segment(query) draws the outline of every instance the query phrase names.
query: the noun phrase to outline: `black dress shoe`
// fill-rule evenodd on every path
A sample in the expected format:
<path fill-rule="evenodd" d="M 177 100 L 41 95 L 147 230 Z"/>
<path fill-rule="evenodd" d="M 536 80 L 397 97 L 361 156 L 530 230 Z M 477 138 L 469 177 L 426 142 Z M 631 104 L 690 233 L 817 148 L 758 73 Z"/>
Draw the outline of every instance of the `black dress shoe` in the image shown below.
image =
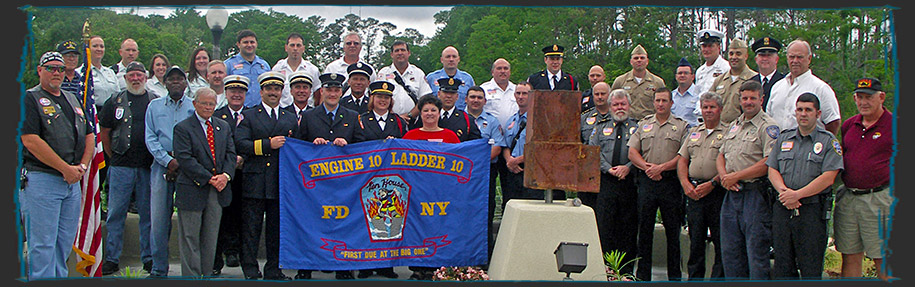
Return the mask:
<path fill-rule="evenodd" d="M 221 275 L 221 269 L 214 269 L 212 272 L 212 276 L 214 277 L 218 277 L 217 276 Z"/>
<path fill-rule="evenodd" d="M 387 278 L 398 278 L 398 274 L 393 271 L 393 268 L 379 268 L 381 269 L 376 269 L 375 272 L 379 275 L 383 276 Z"/>
<path fill-rule="evenodd" d="M 296 280 L 303 280 L 312 279 L 312 271 L 310 270 L 298 270 L 297 273 L 294 278 Z"/>
<path fill-rule="evenodd" d="M 336 271 L 336 273 L 335 278 L 339 280 L 347 280 L 354 279 L 352 272 L 352 271 L 347 270 L 345 271 Z"/>
<path fill-rule="evenodd" d="M 150 261 L 143 262 L 143 270 L 144 270 L 148 273 L 150 273 L 151 272 L 153 263 L 151 259 Z"/>
<path fill-rule="evenodd" d="M 119 268 L 118 263 L 116 263 L 109 261 L 105 261 L 102 266 L 102 274 L 105 275 L 109 275 L 119 271 Z"/>
<path fill-rule="evenodd" d="M 335 271 L 327 270 L 321 270 L 322 273 L 332 273 Z"/>
<path fill-rule="evenodd" d="M 280 272 L 277 274 L 275 274 L 271 276 L 265 276 L 264 279 L 265 280 L 287 281 L 293 279 Z"/>
<path fill-rule="evenodd" d="M 256 280 L 260 278 L 262 278 L 262 274 L 260 271 L 256 271 L 258 272 L 250 276 L 246 274 L 245 277 L 246 280 Z"/>
<path fill-rule="evenodd" d="M 237 254 L 229 254 L 225 255 L 225 266 L 232 267 L 238 267 L 239 265 L 239 258 Z"/>
<path fill-rule="evenodd" d="M 147 276 L 146 279 L 166 279 L 167 277 L 167 275 L 163 275 L 151 274 Z"/>
<path fill-rule="evenodd" d="M 362 279 L 370 277 L 373 273 L 373 271 L 371 270 L 359 270 L 357 277 L 358 278 Z"/>

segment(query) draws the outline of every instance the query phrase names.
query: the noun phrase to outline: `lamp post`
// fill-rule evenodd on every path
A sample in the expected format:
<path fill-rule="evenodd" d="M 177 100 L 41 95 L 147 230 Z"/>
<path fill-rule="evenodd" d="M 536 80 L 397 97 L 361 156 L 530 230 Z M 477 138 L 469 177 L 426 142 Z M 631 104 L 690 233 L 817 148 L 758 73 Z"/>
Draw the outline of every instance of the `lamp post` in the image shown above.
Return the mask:
<path fill-rule="evenodd" d="M 223 30 L 227 24 L 228 20 L 228 12 L 223 8 L 218 6 L 212 8 L 207 11 L 206 16 L 206 21 L 213 35 L 214 40 L 213 43 L 214 46 L 213 51 L 215 59 L 221 58 L 221 53 L 219 44 Z"/>

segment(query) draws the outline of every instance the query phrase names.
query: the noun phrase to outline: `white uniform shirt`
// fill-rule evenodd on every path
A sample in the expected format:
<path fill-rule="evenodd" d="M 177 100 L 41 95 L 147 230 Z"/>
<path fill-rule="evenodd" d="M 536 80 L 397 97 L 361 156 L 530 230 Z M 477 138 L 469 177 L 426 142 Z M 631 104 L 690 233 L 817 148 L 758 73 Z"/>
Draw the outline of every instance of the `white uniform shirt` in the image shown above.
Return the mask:
<path fill-rule="evenodd" d="M 93 99 L 96 105 L 101 106 L 111 97 L 120 92 L 120 90 L 116 74 L 112 69 L 103 66 L 99 68 L 91 65 L 91 69 L 93 80 L 93 91 L 94 89 Z M 76 69 L 80 72 L 83 68 L 82 66 Z"/>
<path fill-rule="evenodd" d="M 405 89 L 395 81 L 397 70 L 393 64 L 382 68 L 375 74 L 377 80 L 384 80 L 394 85 L 393 96 L 393 112 L 397 114 L 404 114 L 410 112 L 415 105 Z M 410 64 L 401 76 L 405 84 L 409 86 L 416 96 L 417 100 L 424 95 L 432 93 L 431 88 L 425 80 L 425 73 L 419 68 L 412 64 Z"/>
<path fill-rule="evenodd" d="M 508 125 L 508 121 L 519 109 L 514 95 L 515 87 L 514 83 L 509 82 L 505 90 L 501 89 L 495 81 L 496 80 L 492 79 L 480 85 L 484 90 L 486 99 L 486 103 L 483 108 L 484 112 L 488 112 L 495 117 L 503 127 Z"/>
<path fill-rule="evenodd" d="M 119 91 L 122 90 L 126 89 L 127 85 L 126 80 L 123 75 L 126 75 L 126 67 L 122 62 L 118 62 L 117 64 L 118 70 L 115 74 L 115 75 L 118 80 L 118 87 Z"/>
<path fill-rule="evenodd" d="M 766 110 L 771 117 L 775 119 L 779 126 L 780 130 L 785 130 L 797 127 L 795 113 L 797 97 L 806 92 L 809 92 L 817 96 L 820 102 L 820 109 L 822 112 L 819 125 L 829 123 L 840 118 L 840 109 L 833 89 L 828 84 L 812 74 L 812 70 L 809 70 L 793 80 L 793 83 L 789 83 L 789 75 L 774 84 L 770 92 L 770 97 Z"/>
<path fill-rule="evenodd" d="M 153 93 L 159 97 L 164 97 L 168 96 L 168 92 L 163 82 L 161 82 L 154 76 L 147 80 L 146 85 L 146 90 Z"/>
<path fill-rule="evenodd" d="M 348 79 L 347 67 L 350 66 L 343 59 L 342 57 L 328 64 L 325 68 L 322 74 L 325 73 L 335 73 L 339 74 L 344 75 L 343 83 Z M 369 82 L 375 81 L 375 75 L 374 71 L 376 70 L 372 67 L 373 74 L 369 77 Z M 363 62 L 363 65 L 367 65 L 372 66 L 360 59 L 359 62 Z"/>
<path fill-rule="evenodd" d="M 199 75 L 193 79 L 187 75 L 188 85 L 185 91 L 185 95 L 189 98 L 194 99 L 196 96 L 196 91 L 201 88 L 205 87 L 209 87 L 209 83 L 203 78 L 203 75 Z"/>
<path fill-rule="evenodd" d="M 319 78 L 320 74 L 319 69 L 309 61 L 303 59 L 298 66 L 294 69 L 288 65 L 287 58 L 277 60 L 276 64 L 272 67 L 272 71 L 278 72 L 284 75 L 286 78 L 279 105 L 284 107 L 292 104 L 294 100 L 292 96 L 288 82 L 291 74 L 298 71 L 305 71 L 312 80 L 312 93 L 318 90 L 321 86 Z M 309 105 L 313 105 L 313 97 L 309 97 L 308 102 Z"/>
<path fill-rule="evenodd" d="M 711 89 L 716 77 L 722 74 L 728 73 L 730 69 L 728 62 L 723 56 L 719 55 L 713 65 L 709 66 L 704 63 L 697 68 L 695 72 L 695 85 L 697 86 L 697 90 L 699 94 L 709 91 Z"/>

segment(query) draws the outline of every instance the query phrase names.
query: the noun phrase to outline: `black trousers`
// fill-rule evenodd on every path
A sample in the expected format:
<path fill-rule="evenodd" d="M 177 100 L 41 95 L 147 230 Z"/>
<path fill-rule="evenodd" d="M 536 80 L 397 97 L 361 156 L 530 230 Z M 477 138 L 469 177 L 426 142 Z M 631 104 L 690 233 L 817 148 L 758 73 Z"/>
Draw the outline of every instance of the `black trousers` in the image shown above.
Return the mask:
<path fill-rule="evenodd" d="M 792 217 L 793 211 L 787 209 L 778 201 L 774 202 L 772 212 L 773 221 L 772 228 L 772 238 L 773 248 L 775 252 L 774 275 L 775 279 L 821 279 L 824 267 L 823 262 L 827 245 L 827 221 L 824 216 L 824 203 L 818 200 L 805 203 L 803 199 L 799 208 L 799 216 Z M 815 194 L 811 198 L 820 196 Z"/>
<path fill-rule="evenodd" d="M 667 257 L 667 267 L 668 279 L 672 281 L 679 281 L 681 277 L 680 264 L 680 251 L 679 236 L 684 217 L 684 195 L 675 171 L 667 171 L 662 173 L 662 179 L 658 181 L 651 180 L 640 170 L 636 170 L 638 175 L 636 182 L 638 189 L 638 222 L 639 226 L 638 241 L 639 258 L 636 276 L 641 281 L 651 281 L 653 234 L 657 212 L 660 208 L 661 216 L 666 237 Z"/>
<path fill-rule="evenodd" d="M 621 180 L 608 173 L 601 173 L 599 193 L 577 193 L 583 203 L 594 210 L 599 235 L 602 254 L 616 250 L 625 253 L 623 260 L 624 263 L 636 258 L 637 254 L 638 217 L 637 208 L 638 197 L 637 188 L 634 183 L 633 174 L 628 175 L 625 179 Z M 621 272 L 631 274 L 635 266 L 634 262 L 622 267 Z"/>
<path fill-rule="evenodd" d="M 506 175 L 508 182 L 507 186 L 503 180 L 502 191 L 503 192 L 502 199 L 503 215 L 504 213 L 505 207 L 508 201 L 512 199 L 537 199 L 541 200 L 545 199 L 545 191 L 537 189 L 528 188 L 523 186 L 523 181 L 524 173 L 523 171 L 516 174 L 509 171 Z M 553 200 L 564 200 L 566 199 L 564 191 L 556 190 L 553 193 Z"/>
<path fill-rule="evenodd" d="M 263 270 L 263 277 L 275 277 L 281 273 L 281 271 L 278 266 L 279 250 L 279 200 L 275 199 L 265 199 L 243 198 L 241 202 L 242 204 L 242 241 L 241 266 L 245 276 L 255 276 L 258 272 L 259 268 L 257 260 L 258 248 L 262 227 L 265 235 L 266 261 Z"/>
<path fill-rule="evenodd" d="M 721 207 L 726 191 L 723 187 L 717 186 L 708 195 L 698 200 L 694 200 L 690 198 L 686 198 L 687 203 L 686 210 L 690 242 L 690 251 L 687 263 L 687 269 L 689 276 L 689 280 L 704 280 L 706 272 L 706 251 L 707 241 L 711 241 L 714 247 L 715 255 L 710 278 L 724 278 L 724 273 L 722 264 L 720 234 L 720 213 Z"/>
<path fill-rule="evenodd" d="M 223 255 L 240 255 L 242 244 L 241 236 L 242 226 L 242 206 L 243 174 L 240 170 L 236 170 L 236 177 L 232 179 L 231 184 L 232 200 L 229 206 L 224 207 L 222 214 L 217 241 L 215 262 L 214 263 L 214 270 L 221 270 L 224 265 Z"/>

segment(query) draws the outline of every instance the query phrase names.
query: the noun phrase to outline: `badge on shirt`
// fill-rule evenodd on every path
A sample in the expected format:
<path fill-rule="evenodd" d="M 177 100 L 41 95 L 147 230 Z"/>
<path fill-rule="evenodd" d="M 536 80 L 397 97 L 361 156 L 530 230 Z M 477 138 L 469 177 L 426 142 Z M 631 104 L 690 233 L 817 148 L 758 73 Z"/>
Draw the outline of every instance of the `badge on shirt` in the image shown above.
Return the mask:
<path fill-rule="evenodd" d="M 873 136 L 872 135 L 872 139 L 876 140 L 877 139 L 881 136 L 881 133 L 879 132 L 875 132 Z"/>
<path fill-rule="evenodd" d="M 635 132 L 636 128 L 637 127 L 632 126 L 634 127 L 630 127 L 629 132 L 630 136 L 631 135 Z"/>
<path fill-rule="evenodd" d="M 82 109 L 79 107 L 74 107 L 74 109 L 75 113 L 79 116 L 84 116 Z"/>
<path fill-rule="evenodd" d="M 51 106 L 46 106 L 48 107 L 43 107 L 43 111 L 45 115 L 53 115 L 56 111 L 55 107 Z"/>
<path fill-rule="evenodd" d="M 778 126 L 774 125 L 767 127 L 766 130 L 767 135 L 773 139 L 776 139 L 779 133 L 779 129 Z"/>
<path fill-rule="evenodd" d="M 393 74 L 386 74 L 385 78 L 388 79 L 394 79 L 395 77 L 395 75 Z"/>
<path fill-rule="evenodd" d="M 485 127 L 489 124 L 487 122 L 483 122 L 482 125 L 481 129 L 483 128 L 487 128 Z"/>
<path fill-rule="evenodd" d="M 819 142 L 818 142 L 814 144 L 813 150 L 815 154 L 820 154 L 823 148 L 823 144 Z"/>
<path fill-rule="evenodd" d="M 642 126 L 642 131 L 646 133 L 651 131 L 653 127 L 653 124 L 646 124 Z"/>
<path fill-rule="evenodd" d="M 123 118 L 124 111 L 123 107 L 118 107 L 115 111 L 115 119 L 118 120 L 119 120 Z"/>
<path fill-rule="evenodd" d="M 781 151 L 790 151 L 793 147 L 793 141 L 785 141 L 787 142 L 783 142 L 781 146 Z"/>
<path fill-rule="evenodd" d="M 700 136 L 701 135 L 697 132 L 692 132 L 689 137 L 691 142 L 695 142 L 699 140 Z"/>
<path fill-rule="evenodd" d="M 723 136 L 723 135 L 719 133 L 718 135 L 717 133 L 716 139 L 721 140 Z"/>
<path fill-rule="evenodd" d="M 624 86 L 623 89 L 625 90 L 629 90 L 632 88 L 628 86 Z"/>
<path fill-rule="evenodd" d="M 736 125 L 731 126 L 731 128 L 729 130 L 729 134 L 732 133 L 734 133 L 738 131 L 739 127 L 739 126 L 735 124 Z"/>
<path fill-rule="evenodd" d="M 835 150 L 837 154 L 841 156 L 843 154 L 841 146 L 838 140 L 834 138 L 832 143 Z"/>
<path fill-rule="evenodd" d="M 241 69 L 245 66 L 241 63 L 237 64 L 232 67 L 235 69 Z"/>
<path fill-rule="evenodd" d="M 713 73 L 713 77 L 717 77 L 721 75 L 723 73 L 721 72 L 716 72 L 718 73 Z"/>
<path fill-rule="evenodd" d="M 677 130 L 677 125 L 676 127 L 675 125 L 671 127 L 672 131 L 676 132 Z"/>
<path fill-rule="evenodd" d="M 512 129 L 513 125 L 514 127 L 515 122 L 513 120 L 507 127 L 506 129 L 510 129 L 508 130 Z"/>
<path fill-rule="evenodd" d="M 589 125 L 593 125 L 595 123 L 596 119 L 595 117 L 589 117 L 586 119 L 586 123 Z"/>
<path fill-rule="evenodd" d="M 39 98 L 39 103 L 43 106 L 49 106 L 51 105 L 51 101 L 47 98 L 41 97 L 43 98 Z"/>
<path fill-rule="evenodd" d="M 612 129 L 608 127 L 605 127 L 602 131 L 603 135 L 608 136 L 612 134 Z"/>
<path fill-rule="evenodd" d="M 582 104 L 584 104 L 588 102 L 590 98 L 588 97 L 584 97 L 582 100 Z"/>

